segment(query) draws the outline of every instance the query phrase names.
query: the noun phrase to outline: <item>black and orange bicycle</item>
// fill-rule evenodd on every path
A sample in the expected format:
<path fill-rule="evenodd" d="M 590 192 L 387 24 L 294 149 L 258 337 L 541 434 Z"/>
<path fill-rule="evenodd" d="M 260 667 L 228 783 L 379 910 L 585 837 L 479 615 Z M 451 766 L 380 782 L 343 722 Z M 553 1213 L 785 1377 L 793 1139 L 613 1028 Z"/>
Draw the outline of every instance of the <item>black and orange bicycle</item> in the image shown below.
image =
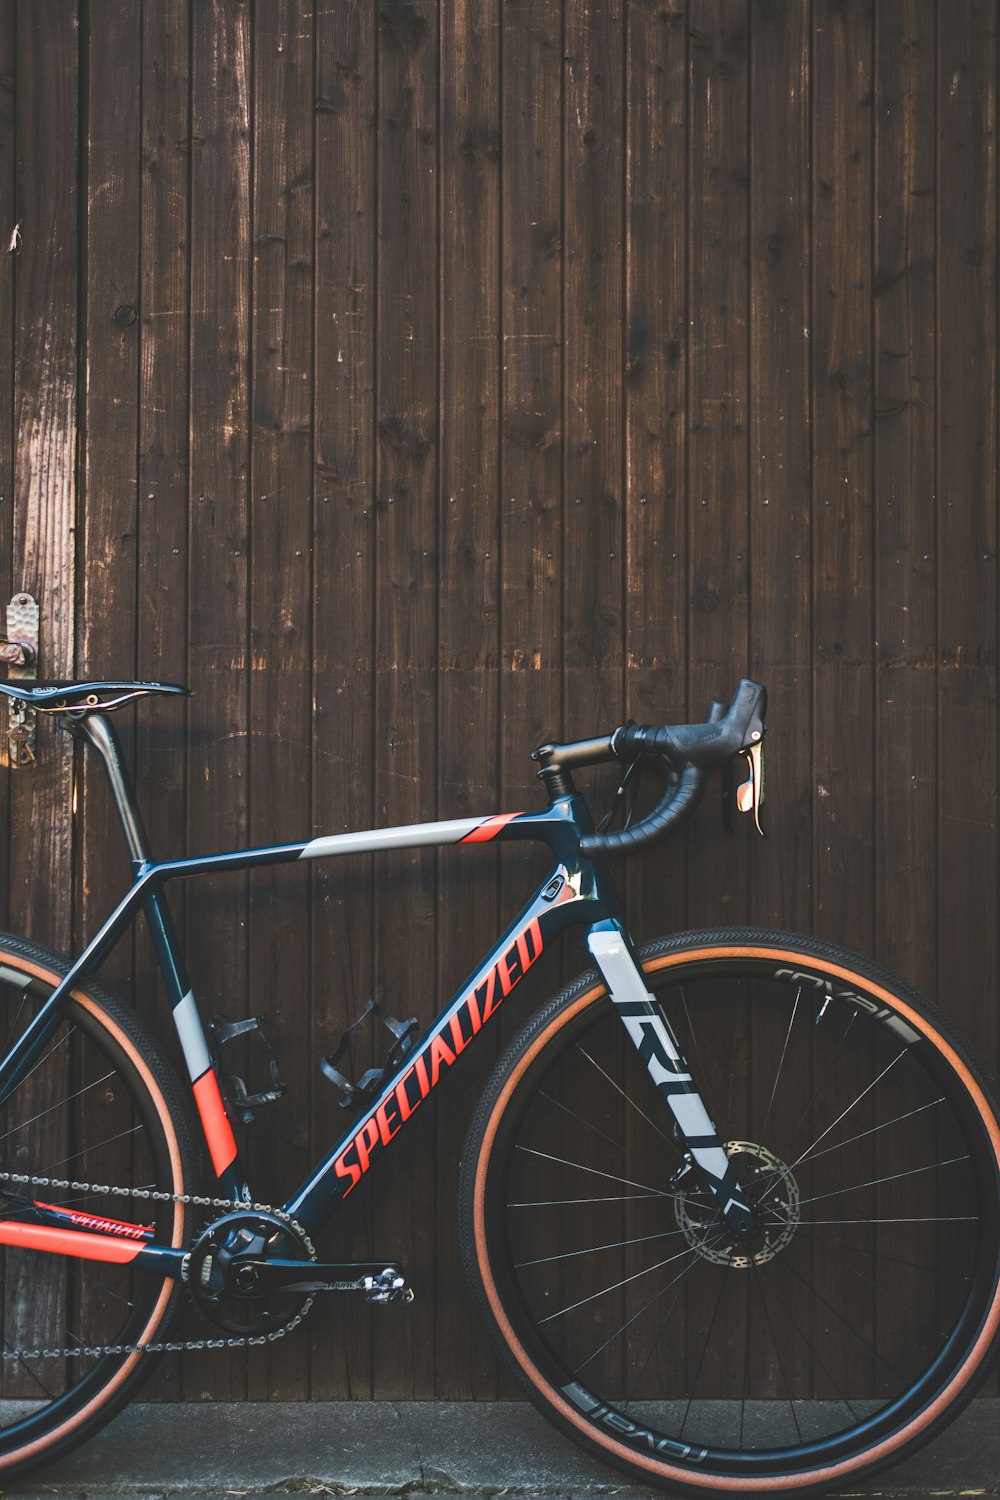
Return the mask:
<path fill-rule="evenodd" d="M 635 949 L 606 862 L 662 839 L 693 812 L 712 768 L 748 763 L 737 805 L 757 819 L 763 792 L 764 688 L 748 680 L 702 724 L 655 728 L 626 725 L 598 738 L 534 751 L 548 803 L 541 810 L 376 830 L 163 862 L 151 855 L 108 712 L 139 696 L 184 690 L 153 683 L 0 683 L 0 693 L 56 717 L 103 760 L 132 860 L 133 884 L 75 961 L 0 934 L 0 1248 L 3 1296 L 0 1481 L 67 1451 L 122 1408 L 163 1350 L 265 1342 L 289 1333 L 321 1292 L 349 1293 L 382 1304 L 410 1298 L 405 1268 L 391 1262 L 321 1263 L 313 1241 L 564 928 L 582 927 L 593 968 L 538 1010 L 502 1054 L 474 1114 L 462 1163 L 459 1236 L 475 1300 L 507 1366 L 528 1396 L 568 1437 L 637 1478 L 696 1494 L 807 1493 L 863 1479 L 927 1441 L 970 1399 L 988 1371 L 1000 1325 L 1000 1129 L 995 1091 L 953 1026 L 929 1003 L 875 964 L 813 939 L 747 929 L 683 933 Z M 166 882 L 210 872 L 424 845 L 488 844 L 541 840 L 553 856 L 546 880 L 423 1036 L 375 1009 L 393 1033 L 387 1064 L 352 1083 L 340 1071 L 340 1049 L 322 1064 L 352 1109 L 351 1123 L 306 1180 L 278 1204 L 260 1204 L 245 1173 L 231 1121 L 262 1101 L 227 1076 L 219 1052 L 255 1022 L 203 1025 L 165 899 Z M 95 983 L 94 974 L 140 909 L 151 933 L 188 1076 L 182 1083 L 136 1015 Z M 572 778 L 577 768 L 619 761 L 625 786 L 650 767 L 664 783 L 659 803 L 630 827 L 596 829 Z M 172 1316 L 187 1299 L 216 1327 L 207 1339 L 172 1341 Z"/>

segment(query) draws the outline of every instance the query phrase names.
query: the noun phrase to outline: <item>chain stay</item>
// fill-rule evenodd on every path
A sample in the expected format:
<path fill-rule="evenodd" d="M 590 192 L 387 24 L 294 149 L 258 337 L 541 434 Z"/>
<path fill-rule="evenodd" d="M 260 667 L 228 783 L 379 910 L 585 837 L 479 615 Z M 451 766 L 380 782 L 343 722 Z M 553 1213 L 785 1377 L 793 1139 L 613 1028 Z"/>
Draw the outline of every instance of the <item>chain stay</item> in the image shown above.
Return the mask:
<path fill-rule="evenodd" d="M 119 1344 L 93 1347 L 79 1345 L 61 1349 L 3 1349 L 4 1362 L 51 1358 L 96 1358 L 137 1353 L 167 1353 L 256 1347 L 276 1342 L 298 1327 L 311 1307 L 313 1299 L 309 1298 L 299 1313 L 286 1325 L 267 1333 L 196 1340 L 173 1340 L 144 1344 Z M 308 1236 L 299 1224 L 283 1210 L 272 1206 L 189 1194 L 172 1194 L 162 1190 L 124 1187 L 107 1184 L 94 1184 L 0 1171 L 0 1181 L 23 1186 L 50 1188 L 118 1197 L 135 1198 L 153 1202 L 167 1202 L 239 1213 L 262 1213 L 284 1221 L 299 1235 L 315 1261 L 315 1250 Z"/>

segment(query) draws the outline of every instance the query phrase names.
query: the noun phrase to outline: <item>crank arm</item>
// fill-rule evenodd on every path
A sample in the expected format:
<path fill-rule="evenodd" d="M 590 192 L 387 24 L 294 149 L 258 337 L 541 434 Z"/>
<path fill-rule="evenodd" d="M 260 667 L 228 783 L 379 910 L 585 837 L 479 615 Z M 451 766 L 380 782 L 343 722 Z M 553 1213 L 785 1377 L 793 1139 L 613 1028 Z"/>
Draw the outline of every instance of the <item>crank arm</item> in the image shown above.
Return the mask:
<path fill-rule="evenodd" d="M 332 1291 L 372 1293 L 376 1299 L 381 1292 L 401 1292 L 405 1287 L 405 1278 L 397 1265 L 383 1261 L 356 1263 L 320 1263 L 274 1258 L 234 1257 L 227 1269 L 228 1293 L 249 1300 L 266 1297 L 277 1291 L 307 1294 Z"/>

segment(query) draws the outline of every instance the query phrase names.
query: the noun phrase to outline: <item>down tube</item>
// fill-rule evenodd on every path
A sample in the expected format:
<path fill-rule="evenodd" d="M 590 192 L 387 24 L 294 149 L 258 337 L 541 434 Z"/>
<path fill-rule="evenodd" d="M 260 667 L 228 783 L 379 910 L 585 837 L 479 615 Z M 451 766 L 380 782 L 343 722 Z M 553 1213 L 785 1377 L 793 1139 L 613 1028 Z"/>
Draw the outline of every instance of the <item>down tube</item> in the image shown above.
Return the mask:
<path fill-rule="evenodd" d="M 595 922 L 607 914 L 604 901 L 592 891 L 582 895 L 564 867 L 557 871 L 501 937 L 493 950 L 401 1063 L 370 1107 L 356 1119 L 284 1209 L 310 1233 L 317 1232 L 361 1181 L 381 1152 L 385 1150 L 415 1112 L 560 931 L 572 925 Z"/>

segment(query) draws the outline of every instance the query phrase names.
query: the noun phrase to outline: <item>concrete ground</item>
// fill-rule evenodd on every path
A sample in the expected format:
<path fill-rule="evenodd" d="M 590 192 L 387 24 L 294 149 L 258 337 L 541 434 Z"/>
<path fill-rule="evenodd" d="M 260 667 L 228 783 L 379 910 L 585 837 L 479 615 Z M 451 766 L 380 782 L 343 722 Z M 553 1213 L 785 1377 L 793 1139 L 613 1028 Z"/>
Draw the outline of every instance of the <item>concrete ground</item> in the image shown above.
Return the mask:
<path fill-rule="evenodd" d="M 532 1408 L 515 1403 L 489 1404 L 300 1403 L 260 1405 L 135 1405 L 76 1453 L 3 1492 L 14 1500 L 48 1496 L 157 1500 L 170 1496 L 215 1500 L 264 1495 L 459 1495 L 469 1499 L 502 1495 L 507 1500 L 553 1500 L 557 1497 L 650 1497 L 658 1492 L 629 1485 L 621 1476 L 582 1455 L 555 1433 Z M 835 1493 L 885 1497 L 966 1496 L 1000 1497 L 1000 1406 L 994 1401 L 979 1401 L 927 1450 L 869 1485 Z"/>

